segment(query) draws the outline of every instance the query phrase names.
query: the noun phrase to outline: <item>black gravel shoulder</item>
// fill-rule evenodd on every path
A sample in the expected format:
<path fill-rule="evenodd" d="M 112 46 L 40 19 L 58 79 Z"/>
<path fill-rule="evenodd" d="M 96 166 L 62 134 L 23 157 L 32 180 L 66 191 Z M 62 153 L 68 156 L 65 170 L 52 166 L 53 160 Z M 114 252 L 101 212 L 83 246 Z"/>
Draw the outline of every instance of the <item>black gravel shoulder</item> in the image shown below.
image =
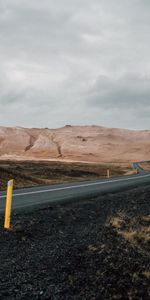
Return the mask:
<path fill-rule="evenodd" d="M 59 300 L 63 299 L 67 300 L 76 299 L 96 300 L 107 299 L 150 299 L 150 187 L 144 187 L 135 189 L 130 191 L 102 196 L 78 203 L 74 204 L 57 206 L 50 206 L 34 213 L 22 214 L 13 214 L 12 222 L 13 226 L 10 232 L 2 230 L 3 220 L 1 220 L 0 231 L 0 299 L 44 299 Z"/>

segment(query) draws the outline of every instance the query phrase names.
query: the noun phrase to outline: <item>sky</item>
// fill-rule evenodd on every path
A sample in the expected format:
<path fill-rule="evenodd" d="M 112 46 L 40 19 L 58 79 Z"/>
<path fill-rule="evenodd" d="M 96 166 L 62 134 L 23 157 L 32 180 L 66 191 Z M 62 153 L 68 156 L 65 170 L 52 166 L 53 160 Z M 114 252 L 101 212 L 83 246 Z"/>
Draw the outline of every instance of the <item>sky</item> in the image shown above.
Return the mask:
<path fill-rule="evenodd" d="M 46 127 L 53 128 L 61 127 L 68 124 L 75 125 L 97 125 L 109 127 L 116 127 L 134 129 L 150 129 L 150 0 L 144 0 L 51 0 L 0 0 L 0 126 Z"/>

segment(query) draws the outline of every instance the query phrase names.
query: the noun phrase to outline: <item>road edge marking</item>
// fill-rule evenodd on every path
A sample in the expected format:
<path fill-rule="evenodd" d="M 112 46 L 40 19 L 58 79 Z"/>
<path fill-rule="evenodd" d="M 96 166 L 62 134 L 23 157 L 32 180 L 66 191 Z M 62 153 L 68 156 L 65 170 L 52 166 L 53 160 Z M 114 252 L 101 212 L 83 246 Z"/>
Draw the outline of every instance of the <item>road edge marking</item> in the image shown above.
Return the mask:
<path fill-rule="evenodd" d="M 132 177 L 124 179 L 118 179 L 105 181 L 101 182 L 97 182 L 82 184 L 74 186 L 70 186 L 51 189 L 35 191 L 30 192 L 26 192 L 15 194 L 14 192 L 13 197 L 29 195 L 36 194 L 51 192 L 65 190 L 69 189 L 73 189 L 85 187 L 97 185 L 107 184 L 111 183 L 127 181 L 131 180 L 135 180 L 143 178 L 150 177 L 150 174 L 145 175 L 136 177 Z M 5 195 L 1 196 L 0 197 L 0 198 L 4 198 L 7 196 Z"/>

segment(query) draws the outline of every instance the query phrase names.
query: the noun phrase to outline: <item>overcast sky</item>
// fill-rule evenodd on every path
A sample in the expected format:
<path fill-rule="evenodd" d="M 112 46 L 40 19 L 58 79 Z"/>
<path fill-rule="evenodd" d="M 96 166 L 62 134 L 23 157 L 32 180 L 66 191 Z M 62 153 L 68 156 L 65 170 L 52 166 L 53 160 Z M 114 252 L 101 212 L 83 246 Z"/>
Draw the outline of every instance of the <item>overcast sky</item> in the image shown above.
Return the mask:
<path fill-rule="evenodd" d="M 53 127 L 59 127 L 69 124 L 95 124 L 110 127 L 120 127 L 138 129 L 150 129 L 150 0 L 21 0 L 0 0 L 0 126 Z"/>

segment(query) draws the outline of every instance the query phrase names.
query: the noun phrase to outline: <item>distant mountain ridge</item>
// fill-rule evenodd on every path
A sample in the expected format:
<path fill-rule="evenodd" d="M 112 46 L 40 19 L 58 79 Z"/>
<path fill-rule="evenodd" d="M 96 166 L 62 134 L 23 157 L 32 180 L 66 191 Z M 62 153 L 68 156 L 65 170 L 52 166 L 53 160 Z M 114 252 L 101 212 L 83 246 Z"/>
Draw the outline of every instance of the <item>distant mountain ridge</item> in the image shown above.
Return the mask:
<path fill-rule="evenodd" d="M 102 126 L 75 126 L 65 125 L 67 126 L 57 129 L 52 129 L 44 128 L 46 129 L 14 127 L 0 127 L 0 159 L 32 159 L 36 160 L 47 159 L 65 160 L 78 161 L 101 162 L 133 161 L 150 160 L 150 130 L 142 130 L 140 131 L 123 129 L 100 127 Z"/>

